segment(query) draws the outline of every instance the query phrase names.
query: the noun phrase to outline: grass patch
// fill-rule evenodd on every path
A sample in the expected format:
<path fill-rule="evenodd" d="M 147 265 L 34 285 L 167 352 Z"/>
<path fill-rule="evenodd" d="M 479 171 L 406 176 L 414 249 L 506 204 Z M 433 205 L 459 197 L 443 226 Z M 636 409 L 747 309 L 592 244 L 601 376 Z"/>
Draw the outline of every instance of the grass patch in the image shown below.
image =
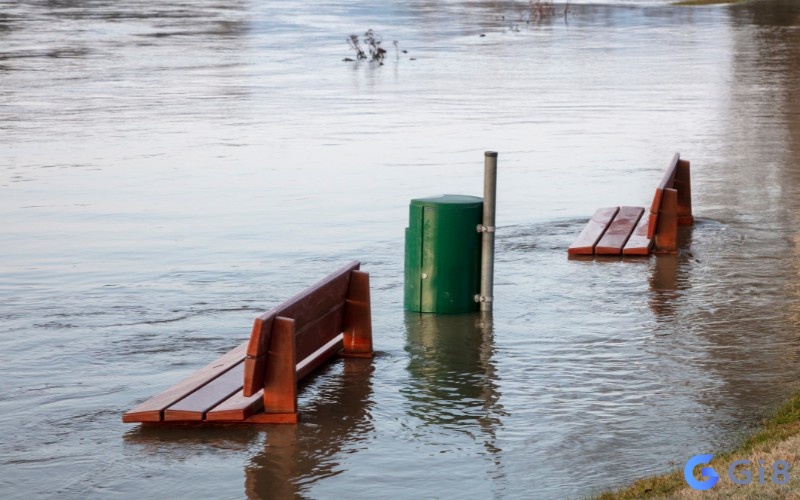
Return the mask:
<path fill-rule="evenodd" d="M 742 3 L 748 0 L 683 0 L 672 3 L 672 5 L 679 6 L 701 6 L 705 5 L 728 4 Z"/>
<path fill-rule="evenodd" d="M 744 441 L 733 453 L 737 452 L 746 453 L 765 446 L 770 447 L 796 435 L 800 434 L 800 393 L 793 396 L 778 408 L 772 416 L 766 419 L 761 430 Z"/>
<path fill-rule="evenodd" d="M 793 396 L 777 409 L 775 413 L 764 421 L 760 430 L 748 438 L 738 447 L 732 451 L 715 454 L 710 464 L 720 476 L 720 482 L 713 488 L 705 492 L 697 492 L 689 487 L 684 480 L 682 469 L 665 474 L 641 479 L 625 488 L 600 494 L 596 498 L 600 500 L 619 500 L 645 498 L 658 498 L 667 496 L 677 498 L 694 498 L 698 493 L 720 498 L 757 498 L 761 495 L 771 498 L 782 498 L 789 492 L 800 492 L 800 478 L 792 477 L 788 485 L 782 486 L 773 485 L 768 477 L 764 486 L 756 481 L 749 485 L 737 485 L 731 482 L 727 474 L 728 467 L 733 461 L 743 459 L 750 460 L 753 477 L 757 476 L 758 461 L 763 458 L 768 465 L 777 460 L 787 460 L 790 464 L 800 453 L 800 393 Z"/>

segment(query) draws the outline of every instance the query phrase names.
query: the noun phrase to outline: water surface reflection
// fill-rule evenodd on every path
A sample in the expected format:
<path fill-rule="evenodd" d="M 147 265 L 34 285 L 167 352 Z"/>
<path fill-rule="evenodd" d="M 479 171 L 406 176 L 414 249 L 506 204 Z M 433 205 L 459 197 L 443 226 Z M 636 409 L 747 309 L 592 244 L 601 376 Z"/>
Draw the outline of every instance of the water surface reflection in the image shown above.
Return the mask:
<path fill-rule="evenodd" d="M 492 359 L 493 349 L 493 332 L 491 315 L 473 314 L 439 315 L 407 312 L 404 317 L 407 331 L 406 350 L 409 356 L 408 371 L 411 376 L 409 385 L 400 391 L 408 399 L 407 412 L 410 417 L 420 420 L 425 425 L 442 426 L 470 433 L 473 425 L 478 425 L 485 438 L 484 442 L 488 450 L 496 453 L 495 435 L 503 413 L 498 389 L 496 369 Z"/>
<path fill-rule="evenodd" d="M 248 498 L 289 498 L 306 493 L 313 483 L 346 472 L 339 457 L 363 449 L 373 437 L 374 427 L 371 414 L 373 403 L 371 378 L 374 370 L 373 361 L 368 359 L 344 358 L 339 375 L 321 372 L 320 377 L 334 377 L 335 381 L 316 380 L 320 385 L 316 390 L 306 387 L 302 409 L 302 422 L 299 426 L 283 425 L 268 426 L 262 452 L 251 458 L 245 469 L 245 493 Z"/>
<path fill-rule="evenodd" d="M 650 307 L 658 321 L 668 322 L 674 320 L 676 313 L 675 308 L 680 306 L 680 298 L 691 286 L 691 277 L 689 273 L 690 266 L 684 263 L 694 260 L 693 254 L 688 249 L 692 248 L 692 237 L 694 226 L 679 226 L 677 241 L 680 250 L 678 254 L 659 255 L 653 260 L 652 271 L 649 275 L 648 279 L 650 286 L 649 303 Z"/>

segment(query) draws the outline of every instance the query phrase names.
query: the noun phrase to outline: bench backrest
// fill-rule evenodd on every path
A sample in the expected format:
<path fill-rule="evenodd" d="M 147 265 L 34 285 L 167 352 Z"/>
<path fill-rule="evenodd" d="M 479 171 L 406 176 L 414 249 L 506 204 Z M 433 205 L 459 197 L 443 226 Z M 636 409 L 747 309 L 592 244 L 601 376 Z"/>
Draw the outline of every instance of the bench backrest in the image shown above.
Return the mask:
<path fill-rule="evenodd" d="M 352 262 L 329 276 L 255 319 L 246 353 L 244 380 L 244 395 L 249 397 L 263 388 L 265 372 L 275 319 L 280 317 L 294 320 L 294 333 L 296 360 L 301 362 L 331 341 L 343 331 L 351 273 L 360 269 L 360 262 Z"/>
<path fill-rule="evenodd" d="M 373 357 L 369 275 L 360 271 L 358 262 L 352 262 L 326 278 L 256 319 L 250 339 L 175 385 L 135 407 L 123 415 L 123 422 L 200 421 L 278 423 L 297 423 L 297 381 L 334 356 L 369 358 Z"/>
<path fill-rule="evenodd" d="M 650 213 L 647 236 L 651 240 L 654 236 L 657 228 L 658 218 L 665 190 L 670 189 L 674 189 L 676 175 L 680 158 L 680 153 L 675 153 L 660 182 L 656 188 L 652 203 L 651 202 Z"/>

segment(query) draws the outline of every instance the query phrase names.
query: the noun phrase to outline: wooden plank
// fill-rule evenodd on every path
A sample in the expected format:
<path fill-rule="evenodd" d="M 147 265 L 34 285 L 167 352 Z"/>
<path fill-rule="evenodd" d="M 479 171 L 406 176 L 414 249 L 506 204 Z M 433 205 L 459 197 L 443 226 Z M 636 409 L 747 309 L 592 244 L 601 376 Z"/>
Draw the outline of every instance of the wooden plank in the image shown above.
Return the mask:
<path fill-rule="evenodd" d="M 679 160 L 674 182 L 674 187 L 677 191 L 677 210 L 678 224 L 685 225 L 692 225 L 694 220 L 692 212 L 691 193 L 690 166 L 690 162 L 686 160 Z"/>
<path fill-rule="evenodd" d="M 649 221 L 651 214 L 645 213 L 641 218 L 634 229 L 630 237 L 623 248 L 623 255 L 649 255 L 653 243 L 652 239 L 647 237 L 647 233 Z"/>
<path fill-rule="evenodd" d="M 264 355 L 268 351 L 270 336 L 274 315 L 268 315 L 264 316 L 260 316 L 255 319 L 247 349 L 247 355 L 253 357 Z"/>
<path fill-rule="evenodd" d="M 677 253 L 677 191 L 674 189 L 664 189 L 664 197 L 661 206 L 658 223 L 655 235 L 654 242 L 655 251 L 659 253 Z"/>
<path fill-rule="evenodd" d="M 295 346 L 297 359 L 304 359 L 329 343 L 336 337 L 341 337 L 344 323 L 345 305 L 345 296 L 341 296 L 339 304 L 322 315 L 314 321 L 307 323 L 303 329 L 295 332 Z M 264 376 L 269 357 L 265 356 L 245 359 L 244 386 L 244 395 L 248 397 L 264 387 Z M 339 348 L 343 347 L 340 342 Z M 298 379 L 303 377 L 299 374 Z"/>
<path fill-rule="evenodd" d="M 296 342 L 296 353 L 298 361 L 304 359 L 322 346 L 341 333 L 343 329 L 345 306 L 345 296 L 343 295 L 340 303 L 330 310 L 321 314 L 315 321 L 306 324 L 304 328 L 297 330 L 295 334 Z"/>
<path fill-rule="evenodd" d="M 295 320 L 295 327 L 299 332 L 309 323 L 317 319 L 320 311 L 329 311 L 339 304 L 346 295 L 348 289 L 351 271 L 359 269 L 361 263 L 354 261 L 344 266 L 324 279 L 260 316 L 264 320 L 273 317 L 281 316 Z"/>
<path fill-rule="evenodd" d="M 658 212 L 661 205 L 662 200 L 663 196 L 663 189 L 657 187 L 652 202 L 648 221 L 648 225 L 646 237 L 650 239 L 654 238 L 655 233 L 658 220 Z"/>
<path fill-rule="evenodd" d="M 295 338 L 295 320 L 288 318 L 276 317 L 273 326 L 272 339 L 266 369 L 264 392 L 264 413 L 290 414 L 297 412 L 297 384 Z"/>
<path fill-rule="evenodd" d="M 263 390 L 260 390 L 253 395 L 248 397 L 241 390 L 207 412 L 205 419 L 211 421 L 225 421 L 229 422 L 245 420 L 259 412 L 263 407 Z M 339 334 L 305 359 L 296 364 L 297 380 L 300 380 L 335 355 L 342 347 L 343 334 Z"/>
<path fill-rule="evenodd" d="M 664 190 L 673 188 L 680 158 L 680 153 L 675 153 L 663 176 L 656 189 L 650 208 L 650 212 L 651 216 L 649 221 L 647 237 L 653 239 L 655 235 L 656 229 L 658 223 L 659 213 L 663 198 Z"/>
<path fill-rule="evenodd" d="M 267 353 L 260 356 L 254 357 L 249 356 L 244 359 L 244 368 L 243 393 L 245 397 L 249 397 L 263 389 L 267 361 Z"/>
<path fill-rule="evenodd" d="M 374 357 L 372 338 L 371 303 L 369 281 L 369 274 L 361 271 L 352 271 L 346 302 L 343 334 L 344 356 L 357 357 Z"/>
<path fill-rule="evenodd" d="M 349 286 L 350 273 L 360 267 L 360 262 L 353 261 L 325 278 L 255 319 L 247 349 L 247 355 L 254 358 L 267 354 L 271 340 L 270 335 L 275 317 L 281 316 L 294 319 L 297 332 L 303 331 L 309 323 L 313 323 L 319 319 L 320 311 L 328 311 L 342 305 Z M 263 369 L 265 364 L 255 361 L 246 364 L 243 386 L 245 395 L 250 396 L 263 387 L 264 380 Z M 315 346 L 308 347 L 302 340 L 298 344 L 301 350 L 299 356 L 304 356 L 329 340 L 330 335 Z M 338 330 L 333 336 L 342 331 L 340 325 Z"/>
<path fill-rule="evenodd" d="M 241 390 L 206 413 L 205 419 L 211 421 L 220 421 L 233 422 L 246 420 L 263 409 L 263 389 L 250 397 L 245 396 Z M 296 364 L 296 379 L 300 380 L 334 356 L 342 347 L 343 334 L 339 334 L 305 359 Z M 280 421 L 287 420 L 283 417 L 279 417 Z"/>
<path fill-rule="evenodd" d="M 622 206 L 616 216 L 604 234 L 595 247 L 595 255 L 620 255 L 631 234 L 644 213 L 644 207 L 632 207 Z"/>
<path fill-rule="evenodd" d="M 573 243 L 568 249 L 568 254 L 583 255 L 590 255 L 594 252 L 594 248 L 596 244 L 601 238 L 619 210 L 619 207 L 608 207 L 598 209 Z"/>
<path fill-rule="evenodd" d="M 241 390 L 244 370 L 244 364 L 240 363 L 196 391 L 167 408 L 164 412 L 164 421 L 194 421 L 203 420 L 206 412 L 231 396 Z"/>
<path fill-rule="evenodd" d="M 227 371 L 233 366 L 241 362 L 246 353 L 247 341 L 207 365 L 171 387 L 131 409 L 123 415 L 123 422 L 131 423 L 136 422 L 157 422 L 162 420 L 164 410 L 176 402 L 197 390 Z"/>
<path fill-rule="evenodd" d="M 680 153 L 675 153 L 668 166 L 660 182 L 657 187 L 661 189 L 673 188 L 674 180 L 676 175 L 678 163 L 680 159 Z"/>
<path fill-rule="evenodd" d="M 243 392 L 239 391 L 207 412 L 204 420 L 213 421 L 242 421 L 257 413 L 263 409 L 263 391 L 259 391 L 253 395 L 249 397 L 244 396 Z"/>
<path fill-rule="evenodd" d="M 297 380 L 300 380 L 334 356 L 343 346 L 343 334 L 339 334 L 327 343 L 298 363 L 296 368 L 297 374 Z"/>

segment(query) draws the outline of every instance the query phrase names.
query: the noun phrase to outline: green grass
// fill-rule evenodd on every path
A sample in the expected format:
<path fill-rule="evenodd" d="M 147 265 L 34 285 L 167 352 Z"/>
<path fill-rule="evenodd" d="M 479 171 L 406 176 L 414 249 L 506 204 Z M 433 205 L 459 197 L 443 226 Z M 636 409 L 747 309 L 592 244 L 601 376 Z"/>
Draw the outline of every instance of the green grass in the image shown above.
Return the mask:
<path fill-rule="evenodd" d="M 765 421 L 761 430 L 744 441 L 733 453 L 747 453 L 752 451 L 757 448 L 772 446 L 787 439 L 788 438 L 800 434 L 800 393 L 793 396 L 778 408 L 774 414 Z"/>
<path fill-rule="evenodd" d="M 775 413 L 764 421 L 761 429 L 747 439 L 738 447 L 732 451 L 715 454 L 710 465 L 718 471 L 725 470 L 727 465 L 738 459 L 750 459 L 754 464 L 756 459 L 770 454 L 781 459 L 794 458 L 787 455 L 797 452 L 797 443 L 785 443 L 788 439 L 800 436 L 800 393 L 793 396 L 777 409 Z M 617 500 L 676 496 L 689 488 L 684 479 L 682 469 L 662 475 L 641 479 L 625 488 L 600 494 L 596 498 L 600 500 Z M 720 496 L 725 497 L 726 486 L 721 484 L 715 488 Z M 796 488 L 795 481 L 787 486 Z M 748 493 L 755 494 L 757 489 Z M 787 449 L 787 445 L 792 449 Z"/>

